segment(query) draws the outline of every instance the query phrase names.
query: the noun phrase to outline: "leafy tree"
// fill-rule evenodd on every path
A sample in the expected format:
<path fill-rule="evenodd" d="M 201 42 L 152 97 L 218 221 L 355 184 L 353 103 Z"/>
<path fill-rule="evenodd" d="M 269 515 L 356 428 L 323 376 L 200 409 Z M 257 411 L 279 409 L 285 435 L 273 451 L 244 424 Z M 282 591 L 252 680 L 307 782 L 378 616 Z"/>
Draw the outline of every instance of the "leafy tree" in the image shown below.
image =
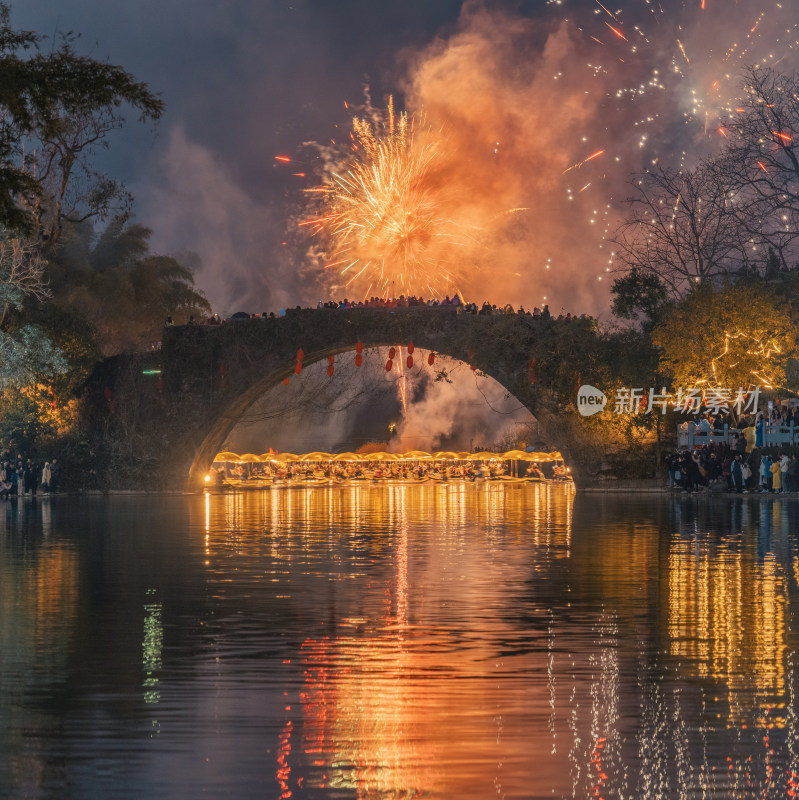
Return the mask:
<path fill-rule="evenodd" d="M 187 322 L 190 316 L 208 315 L 211 309 L 205 297 L 195 288 L 192 271 L 173 257 L 149 254 L 150 230 L 143 226 L 130 223 L 127 214 L 114 218 L 96 240 L 87 224 L 70 225 L 65 229 L 64 244 L 51 258 L 57 276 L 54 287 L 54 303 L 60 307 L 73 309 L 81 313 L 98 332 L 102 354 L 109 355 L 124 351 L 147 349 L 158 339 L 167 315 L 171 314 L 177 324 Z"/>
<path fill-rule="evenodd" d="M 40 377 L 67 372 L 67 364 L 62 352 L 55 347 L 41 328 L 31 325 L 26 325 L 11 333 L 0 333 L 0 389 L 17 389 L 38 381 Z"/>
<path fill-rule="evenodd" d="M 67 368 L 63 353 L 51 342 L 46 333 L 41 327 L 23 319 L 21 313 L 26 298 L 42 301 L 51 295 L 44 275 L 45 263 L 35 246 L 18 239 L 0 239 L 0 391 L 17 390 L 47 374 L 58 375 L 63 374 Z"/>
<path fill-rule="evenodd" d="M 659 318 L 668 300 L 668 292 L 660 278 L 655 274 L 642 271 L 637 267 L 633 267 L 628 274 L 615 279 L 611 289 L 612 299 L 612 310 L 615 316 L 623 319 L 638 320 L 647 328 L 651 327 Z"/>
<path fill-rule="evenodd" d="M 114 200 L 122 196 L 120 184 L 92 172 L 91 157 L 98 148 L 108 147 L 108 133 L 125 123 L 119 109 L 124 105 L 133 108 L 142 120 L 157 119 L 163 111 L 163 102 L 122 68 L 76 54 L 74 47 L 76 36 L 67 33 L 58 46 L 46 53 L 38 49 L 43 37 L 31 31 L 15 31 L 10 25 L 10 6 L 0 1 L 0 224 L 18 231 L 37 232 L 49 248 L 59 240 L 63 217 L 86 218 L 107 213 Z"/>
<path fill-rule="evenodd" d="M 797 354 L 797 336 L 790 306 L 769 287 L 758 283 L 740 284 L 717 290 L 709 286 L 700 286 L 673 307 L 654 329 L 652 339 L 659 348 L 661 369 L 671 374 L 676 385 L 718 387 L 734 389 L 756 385 L 770 389 L 786 387 L 786 366 Z"/>
<path fill-rule="evenodd" d="M 13 312 L 21 310 L 25 297 L 32 297 L 42 301 L 51 294 L 45 276 L 45 262 L 36 247 L 29 242 L 13 238 L 4 238 L 0 233 L 0 332 L 5 332 L 10 324 Z"/>

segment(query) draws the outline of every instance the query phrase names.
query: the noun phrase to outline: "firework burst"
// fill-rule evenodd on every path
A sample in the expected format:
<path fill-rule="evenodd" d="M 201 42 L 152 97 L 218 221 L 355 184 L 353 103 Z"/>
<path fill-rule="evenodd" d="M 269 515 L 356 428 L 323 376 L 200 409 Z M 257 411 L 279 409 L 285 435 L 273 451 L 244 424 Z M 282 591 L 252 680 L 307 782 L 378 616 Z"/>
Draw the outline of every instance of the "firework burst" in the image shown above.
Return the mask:
<path fill-rule="evenodd" d="M 439 156 L 446 137 L 423 122 L 416 122 L 404 113 L 395 114 L 391 100 L 387 109 L 369 119 L 354 117 L 350 147 L 343 168 L 327 165 L 322 185 L 306 190 L 317 213 L 300 223 L 322 239 L 328 258 L 325 268 L 338 270 L 343 288 L 362 296 L 435 295 L 455 291 L 454 254 L 464 237 L 462 229 L 444 213 L 446 184 L 441 173 Z"/>

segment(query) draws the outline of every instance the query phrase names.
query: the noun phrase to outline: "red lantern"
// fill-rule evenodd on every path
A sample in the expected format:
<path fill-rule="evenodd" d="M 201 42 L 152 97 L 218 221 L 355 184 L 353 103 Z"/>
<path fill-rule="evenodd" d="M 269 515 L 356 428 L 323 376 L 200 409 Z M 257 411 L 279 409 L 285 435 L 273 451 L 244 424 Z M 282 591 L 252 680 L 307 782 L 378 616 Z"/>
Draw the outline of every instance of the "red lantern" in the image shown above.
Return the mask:
<path fill-rule="evenodd" d="M 331 365 L 334 364 L 335 357 L 332 354 L 328 359 L 328 363 Z"/>
<path fill-rule="evenodd" d="M 407 350 L 409 354 L 413 354 L 414 350 L 414 346 L 413 342 L 410 342 L 407 347 Z"/>
<path fill-rule="evenodd" d="M 356 343 L 356 353 L 361 354 L 363 349 L 363 345 L 360 341 Z"/>
<path fill-rule="evenodd" d="M 334 367 L 332 364 L 328 366 L 327 373 L 329 377 L 332 377 L 334 373 Z"/>
<path fill-rule="evenodd" d="M 471 363 L 474 359 L 474 349 L 470 347 L 469 349 L 468 347 L 468 358 Z"/>
<path fill-rule="evenodd" d="M 295 365 L 294 371 L 296 375 L 300 375 L 302 370 L 302 364 L 299 360 Z"/>
<path fill-rule="evenodd" d="M 406 362 L 407 364 L 407 368 L 412 368 L 413 364 L 413 357 L 409 355 Z"/>
<path fill-rule="evenodd" d="M 355 358 L 355 363 L 356 367 L 360 367 L 362 364 L 362 354 L 358 353 Z"/>
<path fill-rule="evenodd" d="M 288 386 L 291 378 L 287 377 L 281 382 L 286 386 Z"/>
<path fill-rule="evenodd" d="M 431 367 L 434 363 L 435 358 L 434 353 L 431 352 L 428 357 L 428 363 Z"/>
<path fill-rule="evenodd" d="M 386 367 L 385 368 L 386 372 L 390 372 L 393 368 L 393 362 L 390 358 L 386 363 Z"/>
<path fill-rule="evenodd" d="M 296 357 L 297 362 L 302 362 L 304 357 L 304 352 L 302 349 L 298 349 Z"/>
<path fill-rule="evenodd" d="M 390 348 L 388 356 L 389 356 L 389 359 L 393 359 L 395 357 L 396 351 L 394 347 Z"/>

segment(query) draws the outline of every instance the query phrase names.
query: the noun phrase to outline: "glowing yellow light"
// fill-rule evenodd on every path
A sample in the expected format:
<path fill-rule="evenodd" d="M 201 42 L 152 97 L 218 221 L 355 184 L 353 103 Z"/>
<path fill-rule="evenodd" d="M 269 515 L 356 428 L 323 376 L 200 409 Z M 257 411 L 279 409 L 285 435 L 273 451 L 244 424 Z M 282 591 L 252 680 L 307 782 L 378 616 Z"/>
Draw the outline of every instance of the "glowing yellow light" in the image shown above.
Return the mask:
<path fill-rule="evenodd" d="M 346 264 L 340 271 L 347 287 L 356 282 L 366 297 L 373 288 L 382 294 L 411 294 L 423 287 L 431 292 L 452 285 L 453 279 L 447 267 L 453 231 L 450 221 L 441 214 L 435 195 L 436 182 L 433 176 L 441 138 L 423 124 L 415 126 L 404 113 L 396 116 L 391 101 L 383 119 L 372 122 L 356 117 L 353 121 L 353 157 L 344 169 L 332 171 L 322 187 L 323 214 L 299 224 L 313 226 L 313 233 L 326 236 L 330 250 L 328 266 Z"/>

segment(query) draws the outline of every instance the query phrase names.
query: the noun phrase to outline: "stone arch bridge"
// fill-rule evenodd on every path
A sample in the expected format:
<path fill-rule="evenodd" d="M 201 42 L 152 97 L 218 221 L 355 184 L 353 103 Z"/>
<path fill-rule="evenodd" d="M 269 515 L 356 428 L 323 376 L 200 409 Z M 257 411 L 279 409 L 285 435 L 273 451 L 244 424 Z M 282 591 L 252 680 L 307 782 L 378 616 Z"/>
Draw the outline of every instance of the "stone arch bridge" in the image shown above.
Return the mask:
<path fill-rule="evenodd" d="M 245 411 L 270 387 L 293 376 L 298 348 L 304 350 L 304 366 L 357 348 L 405 346 L 412 341 L 415 347 L 466 362 L 498 381 L 537 417 L 544 441 L 563 453 L 579 484 L 583 479 L 585 458 L 570 434 L 575 422 L 573 412 L 563 412 L 557 396 L 574 398 L 582 370 L 595 360 L 598 339 L 591 319 L 547 320 L 514 314 L 476 315 L 457 313 L 454 307 L 421 308 L 401 309 L 295 309 L 280 318 L 233 321 L 220 326 L 183 326 L 164 329 L 161 349 L 146 354 L 112 359 L 95 379 L 93 418 L 102 420 L 118 482 L 129 483 L 138 470 L 162 486 L 200 490 L 211 461 Z"/>

